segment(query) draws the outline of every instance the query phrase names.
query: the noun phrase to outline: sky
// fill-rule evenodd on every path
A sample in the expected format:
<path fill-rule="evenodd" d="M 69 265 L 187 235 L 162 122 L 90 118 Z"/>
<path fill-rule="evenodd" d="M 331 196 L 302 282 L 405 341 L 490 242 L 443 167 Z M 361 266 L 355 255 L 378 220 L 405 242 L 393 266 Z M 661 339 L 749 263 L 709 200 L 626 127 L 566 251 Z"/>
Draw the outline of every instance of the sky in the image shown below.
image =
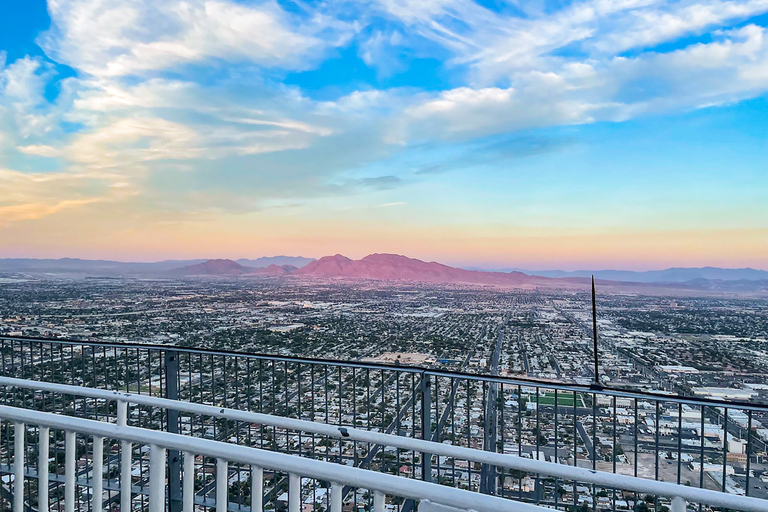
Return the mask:
<path fill-rule="evenodd" d="M 282 254 L 315 257 L 339 253 L 355 258 L 376 252 L 396 253 L 449 264 L 493 268 L 617 268 L 641 270 L 677 266 L 768 267 L 768 0 L 662 2 L 654 0 L 519 1 L 487 0 L 256 1 L 206 0 L 29 0 L 4 4 L 0 18 L 0 257 L 72 257 L 146 261 L 206 257 L 240 258 Z"/>

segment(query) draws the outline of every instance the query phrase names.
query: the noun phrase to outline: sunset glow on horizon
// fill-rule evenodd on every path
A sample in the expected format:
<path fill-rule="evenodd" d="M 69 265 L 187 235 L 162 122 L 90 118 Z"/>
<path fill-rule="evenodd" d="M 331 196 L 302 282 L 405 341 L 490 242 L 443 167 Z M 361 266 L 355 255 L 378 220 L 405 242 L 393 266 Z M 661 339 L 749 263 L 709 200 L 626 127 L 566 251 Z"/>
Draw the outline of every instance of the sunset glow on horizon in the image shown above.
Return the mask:
<path fill-rule="evenodd" d="M 589 0 L 551 4 L 455 0 L 305 3 L 292 1 L 174 0 L 155 1 L 37 0 L 4 7 L 0 29 L 0 258 L 79 258 L 136 261 L 205 258 L 252 258 L 282 254 L 317 258 L 338 253 L 354 258 L 386 252 L 463 267 L 546 269 L 653 269 L 706 266 L 768 268 L 768 3 L 707 0 L 675 2 Z"/>

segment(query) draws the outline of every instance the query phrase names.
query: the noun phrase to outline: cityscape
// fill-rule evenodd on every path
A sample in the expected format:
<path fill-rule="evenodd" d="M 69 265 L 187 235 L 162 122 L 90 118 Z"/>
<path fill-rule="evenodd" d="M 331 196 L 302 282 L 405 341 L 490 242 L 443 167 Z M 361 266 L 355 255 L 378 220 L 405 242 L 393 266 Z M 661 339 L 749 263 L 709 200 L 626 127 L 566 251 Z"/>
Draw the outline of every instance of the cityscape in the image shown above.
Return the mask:
<path fill-rule="evenodd" d="M 0 0 L 0 512 L 768 512 L 768 0 Z"/>
<path fill-rule="evenodd" d="M 764 498 L 768 475 L 768 410 L 746 410 L 742 403 L 767 404 L 768 300 L 760 298 L 654 296 L 598 293 L 599 382 L 607 388 L 649 394 L 645 399 L 589 393 L 594 381 L 591 304 L 589 290 L 513 289 L 467 285 L 395 281 L 213 276 L 164 278 L 72 277 L 8 274 L 0 293 L 0 334 L 2 338 L 4 374 L 15 375 L 14 364 L 28 378 L 155 394 L 167 378 L 157 347 L 188 350 L 179 354 L 179 396 L 194 402 L 287 415 L 299 419 L 343 425 L 547 461 L 672 482 Z M 326 437 L 233 422 L 226 425 L 193 415 L 181 415 L 180 433 L 239 442 L 419 479 L 427 472 L 441 484 L 551 505 L 620 510 L 666 507 L 655 498 L 504 471 L 447 457 L 431 456 L 427 468 L 421 454 L 356 442 L 338 444 Z M 249 503 L 248 473 L 232 465 L 228 484 L 233 503 Z M 316 511 L 328 508 L 327 487 L 307 478 L 301 493 Z M 203 498 L 214 488 L 212 462 L 198 459 L 196 492 Z M 286 480 L 276 476 L 265 488 L 266 506 L 286 506 Z M 734 402 L 734 408 L 697 406 L 663 399 L 664 395 Z M 432 371 L 430 426 L 425 430 L 422 370 Z M 143 426 L 162 427 L 164 416 L 136 408 L 130 418 Z M 134 457 L 134 485 L 145 485 L 149 453 Z M 370 494 L 348 492 L 344 503 L 367 508 Z M 117 454 L 104 466 L 107 475 L 117 476 Z M 105 491 L 105 502 L 119 511 L 118 494 Z M 391 501 L 388 508 L 408 507 L 408 501 Z M 138 492 L 133 505 L 141 509 L 145 497 Z M 77 465 L 89 468 L 87 449 Z M 343 370 L 321 361 L 344 361 Z M 468 380 L 470 374 L 501 380 Z M 582 385 L 577 391 L 562 388 L 562 384 Z M 266 354 L 251 361 L 246 354 Z M 56 339 L 77 341 L 58 345 Z"/>

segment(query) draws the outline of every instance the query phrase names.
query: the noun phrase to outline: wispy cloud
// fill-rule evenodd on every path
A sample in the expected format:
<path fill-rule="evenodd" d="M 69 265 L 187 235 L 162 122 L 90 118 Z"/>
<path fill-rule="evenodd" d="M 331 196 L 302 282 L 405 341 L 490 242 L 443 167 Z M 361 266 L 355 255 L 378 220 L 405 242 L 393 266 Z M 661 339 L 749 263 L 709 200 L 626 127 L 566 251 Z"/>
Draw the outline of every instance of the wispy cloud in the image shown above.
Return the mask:
<path fill-rule="evenodd" d="M 203 209 L 238 213 L 261 210 L 271 201 L 299 202 L 320 197 L 380 193 L 414 184 L 412 167 L 365 173 L 360 170 L 414 150 L 419 145 L 475 144 L 475 151 L 417 169 L 419 180 L 441 180 L 445 171 L 559 151 L 574 140 L 521 134 L 527 130 L 606 121 L 618 122 L 643 116 L 690 110 L 756 97 L 768 91 L 768 32 L 751 17 L 768 12 L 768 0 L 729 1 L 585 0 L 554 7 L 524 2 L 492 9 L 470 0 L 455 0 L 298 3 L 289 10 L 276 1 L 242 3 L 226 0 L 49 0 L 52 27 L 37 40 L 46 55 L 0 62 L 0 158 L 7 169 L 0 176 L 7 194 L 0 215 L 8 222 L 36 219 L 103 203 L 150 210 L 157 220 Z M 418 67 L 420 58 L 437 62 L 446 79 L 442 85 Z M 72 76 L 58 77 L 54 63 L 72 67 Z M 500 141 L 490 145 L 474 142 L 489 135 Z M 45 92 L 52 84 L 60 91 L 52 100 Z M 341 81 L 355 86 L 332 93 Z"/>

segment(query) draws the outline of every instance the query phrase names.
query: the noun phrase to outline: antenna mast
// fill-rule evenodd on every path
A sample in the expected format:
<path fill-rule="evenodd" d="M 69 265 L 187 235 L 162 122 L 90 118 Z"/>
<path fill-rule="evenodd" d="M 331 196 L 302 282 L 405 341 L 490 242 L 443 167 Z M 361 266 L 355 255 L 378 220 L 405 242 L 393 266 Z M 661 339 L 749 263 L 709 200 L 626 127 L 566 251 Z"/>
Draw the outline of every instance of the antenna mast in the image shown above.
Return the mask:
<path fill-rule="evenodd" d="M 592 295 L 592 312 L 593 334 L 593 345 L 594 367 L 594 386 L 601 386 L 599 377 L 598 356 L 598 336 L 596 314 L 596 303 L 595 280 L 593 274 L 592 279 L 592 285 L 591 289 Z"/>

